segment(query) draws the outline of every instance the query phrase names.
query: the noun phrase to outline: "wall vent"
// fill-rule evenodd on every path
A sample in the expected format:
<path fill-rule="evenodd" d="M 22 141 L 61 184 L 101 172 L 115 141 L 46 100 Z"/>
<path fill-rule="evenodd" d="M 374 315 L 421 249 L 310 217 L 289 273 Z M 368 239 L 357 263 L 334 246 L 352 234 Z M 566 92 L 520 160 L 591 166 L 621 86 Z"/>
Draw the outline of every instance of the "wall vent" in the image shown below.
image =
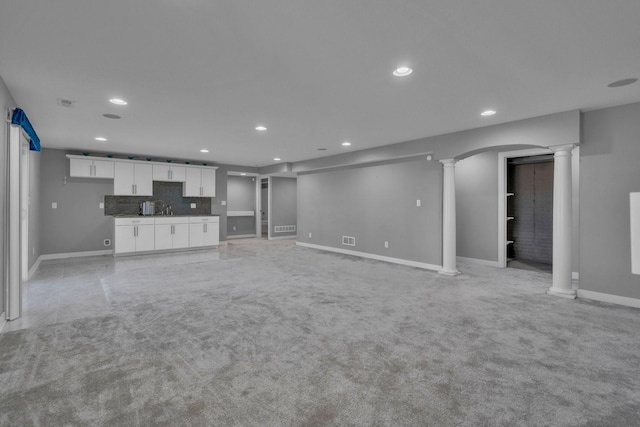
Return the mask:
<path fill-rule="evenodd" d="M 355 237 L 346 236 L 342 236 L 342 244 L 344 245 L 351 246 L 355 246 Z"/>
<path fill-rule="evenodd" d="M 287 225 L 285 226 L 275 226 L 274 228 L 274 232 L 276 233 L 295 232 L 296 232 L 296 226 L 294 225 Z"/>

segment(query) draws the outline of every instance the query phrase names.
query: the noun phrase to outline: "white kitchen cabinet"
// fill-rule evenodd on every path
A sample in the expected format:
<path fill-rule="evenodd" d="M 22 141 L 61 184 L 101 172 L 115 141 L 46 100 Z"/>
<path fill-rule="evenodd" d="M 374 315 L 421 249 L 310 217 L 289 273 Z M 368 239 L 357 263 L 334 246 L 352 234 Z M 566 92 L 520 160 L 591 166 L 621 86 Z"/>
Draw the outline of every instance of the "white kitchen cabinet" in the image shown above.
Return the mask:
<path fill-rule="evenodd" d="M 116 218 L 114 230 L 114 253 L 116 254 L 147 251 L 151 251 L 155 249 L 155 227 L 153 218 Z"/>
<path fill-rule="evenodd" d="M 162 218 L 155 218 L 155 250 L 163 250 L 185 248 L 189 247 L 189 221 L 188 217 L 166 217 Z"/>
<path fill-rule="evenodd" d="M 189 247 L 195 247 L 214 246 L 219 245 L 219 217 L 215 216 L 208 216 L 204 217 L 189 217 Z"/>
<path fill-rule="evenodd" d="M 186 180 L 183 189 L 183 197 L 215 197 L 216 172 L 216 168 L 210 167 L 186 167 Z"/>
<path fill-rule="evenodd" d="M 70 177 L 79 177 L 102 178 L 114 178 L 114 161 L 110 160 L 99 160 L 88 158 L 83 158 L 69 157 L 70 161 Z"/>
<path fill-rule="evenodd" d="M 114 161 L 114 195 L 153 196 L 153 178 L 152 165 L 147 163 L 142 163 L 122 161 Z"/>
<path fill-rule="evenodd" d="M 186 166 L 181 166 L 165 164 L 159 164 L 155 163 L 153 166 L 153 181 L 178 182 L 184 182 L 186 179 Z"/>

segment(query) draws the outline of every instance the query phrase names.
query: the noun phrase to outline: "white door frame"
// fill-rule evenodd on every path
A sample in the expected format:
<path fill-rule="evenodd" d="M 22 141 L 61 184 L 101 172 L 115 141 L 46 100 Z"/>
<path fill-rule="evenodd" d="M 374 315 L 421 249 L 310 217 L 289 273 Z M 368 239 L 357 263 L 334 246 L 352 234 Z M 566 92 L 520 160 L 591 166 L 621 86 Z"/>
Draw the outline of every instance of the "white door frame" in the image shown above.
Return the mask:
<path fill-rule="evenodd" d="M 548 154 L 552 154 L 551 150 L 542 147 L 540 148 L 527 149 L 504 152 L 498 152 L 498 266 L 504 268 L 507 266 L 506 251 L 507 242 L 506 238 L 507 232 L 507 205 L 506 200 L 508 196 L 506 191 L 507 181 L 507 162 L 510 158 L 534 156 Z"/>
<path fill-rule="evenodd" d="M 22 129 L 18 126 L 10 125 L 8 146 L 9 144 L 8 157 L 8 207 L 7 211 L 8 217 L 8 238 L 7 275 L 6 316 L 7 320 L 14 320 L 21 316 L 21 258 L 22 254 L 21 247 L 21 206 L 20 199 L 21 187 L 20 183 L 21 177 L 20 169 L 21 163 L 21 146 L 20 142 Z"/>
<path fill-rule="evenodd" d="M 24 131 L 20 131 L 20 212 L 21 258 L 20 262 L 21 268 L 21 282 L 28 282 L 29 268 L 29 223 L 30 189 L 29 174 L 30 164 L 29 160 L 30 156 L 30 144 L 28 136 L 25 135 Z"/>

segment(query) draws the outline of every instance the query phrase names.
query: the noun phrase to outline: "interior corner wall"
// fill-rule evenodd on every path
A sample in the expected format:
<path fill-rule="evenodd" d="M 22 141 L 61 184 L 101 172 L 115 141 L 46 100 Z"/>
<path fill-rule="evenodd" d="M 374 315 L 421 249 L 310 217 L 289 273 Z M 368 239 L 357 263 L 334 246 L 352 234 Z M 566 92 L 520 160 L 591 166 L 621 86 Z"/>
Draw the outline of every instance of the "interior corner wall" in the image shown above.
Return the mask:
<path fill-rule="evenodd" d="M 29 240 L 28 263 L 29 268 L 33 267 L 41 253 L 41 245 L 40 198 L 41 190 L 40 192 L 41 182 L 40 176 L 41 170 L 41 152 L 30 151 L 29 156 L 29 225 L 28 236 Z"/>
<path fill-rule="evenodd" d="M 490 151 L 474 155 L 459 161 L 455 166 L 456 206 L 456 216 L 457 256 L 493 262 L 498 262 L 498 152 Z"/>
<path fill-rule="evenodd" d="M 227 207 L 228 211 L 252 211 L 256 212 L 256 187 L 255 178 L 250 176 L 243 176 L 227 175 Z M 255 216 L 234 216 L 226 218 L 228 222 L 227 229 L 228 235 L 247 235 L 256 233 L 256 223 Z"/>
<path fill-rule="evenodd" d="M 280 226 L 288 226 L 292 225 L 297 227 L 297 207 L 298 203 L 297 198 L 297 178 L 271 177 L 270 184 L 270 192 L 271 196 L 270 205 L 270 218 L 269 223 L 271 227 L 270 233 L 270 237 L 274 238 L 290 236 L 297 236 L 297 231 L 287 232 L 275 232 L 275 227 Z"/>
<path fill-rule="evenodd" d="M 99 207 L 99 203 L 104 202 L 104 195 L 113 193 L 113 180 L 89 178 L 69 178 L 69 161 L 66 157 L 67 152 L 62 150 L 44 148 L 40 154 L 40 221 L 41 251 L 42 255 L 107 250 L 113 247 L 105 247 L 103 243 L 104 239 L 109 239 L 113 242 L 112 218 L 104 215 L 104 210 Z M 52 202 L 57 203 L 57 209 L 52 209 Z"/>
<path fill-rule="evenodd" d="M 298 241 L 317 245 L 349 250 L 435 265 L 442 265 L 442 165 L 436 161 L 429 161 L 417 159 L 372 166 L 365 166 L 302 174 L 298 175 Z M 342 236 L 356 237 L 356 247 L 342 245 Z M 421 200 L 421 207 L 416 206 L 416 200 Z M 384 241 L 389 241 L 389 248 L 384 247 Z"/>
<path fill-rule="evenodd" d="M 630 298 L 640 299 L 640 276 L 631 274 L 629 193 L 640 191 L 640 103 L 636 103 L 583 113 L 582 128 L 582 142 L 580 152 L 580 195 L 579 199 L 580 211 L 580 289 Z"/>

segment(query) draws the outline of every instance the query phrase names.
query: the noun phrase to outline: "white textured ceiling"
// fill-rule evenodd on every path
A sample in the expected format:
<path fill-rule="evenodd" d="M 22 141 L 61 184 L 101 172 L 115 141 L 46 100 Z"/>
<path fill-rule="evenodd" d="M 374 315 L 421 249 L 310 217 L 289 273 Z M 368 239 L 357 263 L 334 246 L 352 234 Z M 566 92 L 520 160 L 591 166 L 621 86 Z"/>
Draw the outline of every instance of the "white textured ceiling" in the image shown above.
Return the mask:
<path fill-rule="evenodd" d="M 0 7 L 0 73 L 19 106 L 26 111 L 45 147 L 165 157 L 252 166 L 272 165 L 276 156 L 286 163 L 573 109 L 591 109 L 640 101 L 640 84 L 610 89 L 606 84 L 628 77 L 640 77 L 640 0 L 263 0 L 107 0 L 3 1 Z M 390 74 L 399 64 L 412 66 L 414 74 L 401 80 Z M 130 101 L 127 107 L 112 106 L 107 100 L 117 95 Z M 56 105 L 58 97 L 77 102 L 72 110 Z M 498 109 L 498 114 L 488 119 L 478 116 L 484 108 Z M 104 119 L 103 112 L 123 115 L 121 120 Z M 269 130 L 260 134 L 253 127 L 263 123 Z M 105 144 L 92 140 L 99 135 L 109 138 Z M 352 142 L 350 149 L 339 146 L 345 139 Z M 201 147 L 211 149 L 209 154 L 200 154 Z"/>

